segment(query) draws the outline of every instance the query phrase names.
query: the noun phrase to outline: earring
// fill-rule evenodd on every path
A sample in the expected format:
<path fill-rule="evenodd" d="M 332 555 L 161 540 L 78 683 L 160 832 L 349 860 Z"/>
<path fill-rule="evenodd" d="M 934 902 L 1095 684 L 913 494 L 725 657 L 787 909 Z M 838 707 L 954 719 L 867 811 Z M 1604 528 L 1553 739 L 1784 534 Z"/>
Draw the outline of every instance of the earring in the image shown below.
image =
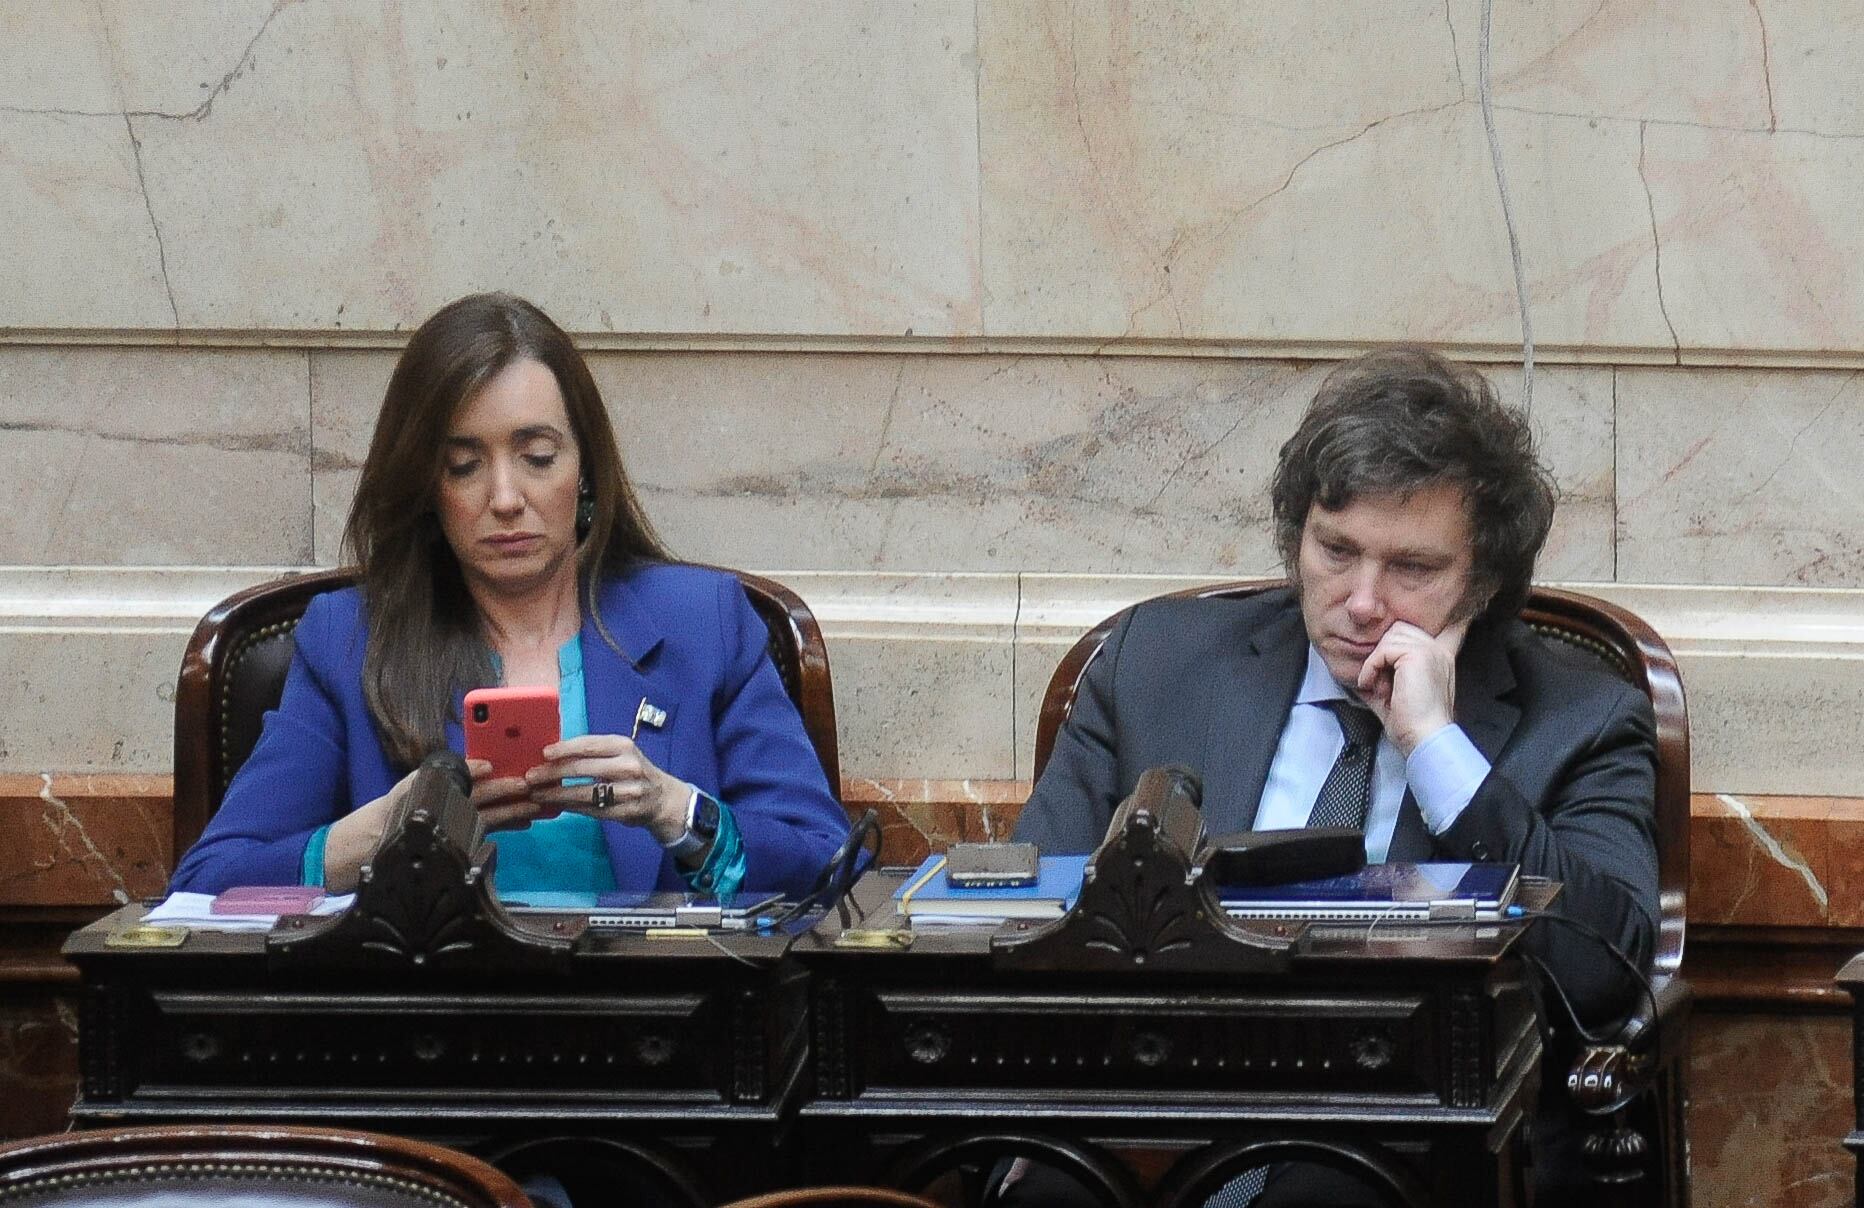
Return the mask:
<path fill-rule="evenodd" d="M 580 479 L 575 520 L 576 536 L 579 541 L 586 538 L 593 524 L 595 513 L 595 498 L 593 490 L 587 478 Z"/>

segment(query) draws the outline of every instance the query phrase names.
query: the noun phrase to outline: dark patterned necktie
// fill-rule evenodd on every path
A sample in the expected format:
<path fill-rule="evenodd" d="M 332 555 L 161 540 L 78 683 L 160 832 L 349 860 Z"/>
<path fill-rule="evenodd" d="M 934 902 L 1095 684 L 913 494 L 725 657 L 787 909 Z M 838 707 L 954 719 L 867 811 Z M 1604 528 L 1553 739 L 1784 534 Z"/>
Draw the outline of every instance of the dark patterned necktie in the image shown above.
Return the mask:
<path fill-rule="evenodd" d="M 1334 713 L 1346 740 L 1318 795 L 1307 822 L 1308 827 L 1340 827 L 1363 828 L 1369 806 L 1373 764 L 1381 728 L 1376 716 L 1368 709 L 1345 700 L 1324 702 Z"/>
<path fill-rule="evenodd" d="M 1338 720 L 1345 742 L 1318 795 L 1308 819 L 1308 827 L 1363 827 L 1370 800 L 1372 770 L 1380 729 L 1376 716 L 1366 709 L 1343 699 L 1325 702 Z M 1269 1167 L 1256 1167 L 1233 1178 L 1207 1200 L 1204 1208 L 1249 1208 L 1264 1190 Z"/>
<path fill-rule="evenodd" d="M 1334 713 L 1346 741 L 1321 789 L 1307 822 L 1308 827 L 1363 827 L 1370 800 L 1373 763 L 1381 728 L 1376 716 L 1367 709 L 1343 699 L 1324 702 Z M 1263 1193 L 1270 1167 L 1251 1168 L 1232 1179 L 1206 1200 L 1205 1208 L 1248 1208 Z"/>
<path fill-rule="evenodd" d="M 1229 1181 L 1205 1202 L 1204 1208 L 1249 1208 L 1265 1189 L 1268 1167 L 1258 1167 L 1246 1171 Z"/>

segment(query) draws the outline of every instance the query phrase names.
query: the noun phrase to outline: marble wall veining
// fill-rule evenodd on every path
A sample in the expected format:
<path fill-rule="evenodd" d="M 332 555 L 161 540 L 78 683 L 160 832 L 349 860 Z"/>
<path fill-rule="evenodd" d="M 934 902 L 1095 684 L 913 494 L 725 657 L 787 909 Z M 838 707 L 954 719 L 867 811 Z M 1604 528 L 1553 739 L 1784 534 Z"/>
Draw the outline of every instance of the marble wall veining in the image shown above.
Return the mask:
<path fill-rule="evenodd" d="M 313 328 L 405 329 L 452 296 L 497 284 L 540 296 L 573 328 L 603 331 L 962 333 L 979 328 L 973 7 L 948 1 L 686 5 L 373 3 L 233 3 L 151 7 L 130 0 L 65 17 L 56 7 L 7 5 L 0 55 L 0 210 L 40 221 L 7 224 L 0 236 L 0 269 L 32 286 L 0 295 L 0 327 Z M 95 202 L 110 239 L 94 241 L 59 213 L 68 200 Z M 60 51 L 59 76 L 26 65 Z"/>
<path fill-rule="evenodd" d="M 65 987 L 33 987 L 0 1001 L 0 1136 L 9 1139 L 57 1133 L 68 1128 L 67 1113 L 77 1085 L 78 996 Z"/>
<path fill-rule="evenodd" d="M 1847 1208 L 1854 1204 L 1856 1162 L 1840 1143 L 1852 1125 L 1851 1082 L 1852 1045 L 1848 1022 L 1843 1016 L 1791 1014 L 1724 1015 L 1700 1012 L 1693 1021 L 1688 1075 L 1693 1091 L 1688 1117 L 1694 1177 L 1691 1182 L 1692 1203 L 1702 1208 Z"/>
<path fill-rule="evenodd" d="M 1514 286 L 1479 102 L 1481 0 L 1179 6 L 1106 0 L 962 0 L 610 5 L 584 0 L 545 5 L 229 0 L 158 7 L 107 0 L 83 11 L 14 2 L 0 9 L 0 213 L 0 271 L 29 287 L 0 294 L 0 328 L 51 331 L 403 331 L 450 296 L 496 283 L 539 296 L 569 327 L 594 334 L 1214 340 L 1269 349 L 1423 339 L 1495 351 L 1517 339 Z M 1651 360 L 1860 354 L 1864 236 L 1851 218 L 1864 126 L 1854 85 L 1864 14 L 1812 0 L 1702 0 L 1685 8 L 1617 0 L 1499 1 L 1492 21 L 1491 92 L 1540 339 L 1549 347 Z"/>
<path fill-rule="evenodd" d="M 458 292 L 499 285 L 534 296 L 590 345 L 650 510 L 679 552 L 719 562 L 797 570 L 1255 574 L 1274 570 L 1261 493 L 1276 447 L 1332 355 L 1393 340 L 1427 340 L 1488 364 L 1512 398 L 1515 289 L 1478 98 L 1482 9 L 1478 1 L 1187 6 L 1038 0 L 604 6 L 198 0 L 163 10 L 109 0 L 79 11 L 0 3 L 0 269 L 0 455 L 10 503 L 0 520 L 0 564 L 329 564 L 398 334 Z M 1490 44 L 1494 110 L 1542 353 L 1537 383 L 1536 422 L 1567 497 L 1542 572 L 1557 580 L 1864 586 L 1853 461 L 1862 251 L 1851 211 L 1864 123 L 1853 85 L 1864 15 L 1804 0 L 1707 0 L 1684 11 L 1645 3 L 1499 0 Z"/>
<path fill-rule="evenodd" d="M 1191 573 L 1233 577 L 1280 573 L 1268 526 L 1267 489 L 1276 454 L 1326 370 L 1313 362 L 1138 357 L 657 352 L 590 355 L 643 502 L 674 550 L 708 562 L 817 570 Z M 1613 563 L 1612 371 L 1600 366 L 1550 366 L 1538 374 L 1534 421 L 1566 499 L 1542 566 L 1548 578 L 1610 580 Z M 337 351 L 312 354 L 316 558 L 331 562 L 394 356 L 386 352 Z M 1519 393 L 1518 370 L 1493 375 L 1505 395 Z"/>
<path fill-rule="evenodd" d="M 0 509 L 0 564 L 287 564 L 308 560 L 312 552 L 307 367 L 302 351 L 20 347 L 0 345 L 0 487 L 7 505 Z"/>
<path fill-rule="evenodd" d="M 1276 452 L 1328 362 L 1183 356 L 595 350 L 590 356 L 648 511 L 674 550 L 687 558 L 774 572 L 835 613 L 827 620 L 844 707 L 844 765 L 855 776 L 1027 776 L 1035 715 L 1049 673 L 1075 635 L 1111 610 L 1153 590 L 1131 576 L 1170 575 L 1188 581 L 1278 574 L 1265 494 Z M 1812 648 L 1775 651 L 1768 640 L 1805 600 L 1727 596 L 1716 608 L 1756 611 L 1739 639 L 1685 649 L 1698 787 L 1716 792 L 1848 794 L 1864 781 L 1864 754 L 1845 737 L 1846 720 L 1864 705 L 1864 634 L 1845 627 L 1864 579 L 1857 495 L 1847 468 L 1864 449 L 1854 374 L 1838 371 L 1548 364 L 1537 375 L 1532 419 L 1564 495 L 1541 575 L 1558 583 L 1808 585 L 1836 622 Z M 277 567 L 336 564 L 343 522 L 395 354 L 387 350 L 0 346 L 0 454 L 12 507 L 0 512 L 0 566 L 229 564 L 255 581 Z M 169 686 L 192 616 L 76 632 L 8 621 L 0 606 L 0 648 L 23 674 L 0 688 L 0 771 L 167 770 Z M 951 603 L 932 582 L 973 572 L 997 576 L 1004 598 L 986 627 L 946 624 Z M 874 624 L 898 575 L 927 597 L 920 627 Z M 1050 625 L 1034 615 L 1055 602 L 1035 579 L 1050 573 L 1083 577 L 1086 602 Z M 1486 367 L 1504 398 L 1519 396 L 1519 370 Z M 858 575 L 877 576 L 860 609 L 840 599 Z M 1723 622 L 1690 620 L 1670 634 L 1690 642 Z M 43 725 L 46 709 L 71 724 Z"/>
<path fill-rule="evenodd" d="M 1852 372 L 1736 370 L 1684 373 L 1631 367 L 1617 372 L 1618 470 L 1618 578 L 1629 581 L 1848 586 L 1864 585 L 1864 489 L 1857 472 L 1864 455 L 1864 381 Z"/>

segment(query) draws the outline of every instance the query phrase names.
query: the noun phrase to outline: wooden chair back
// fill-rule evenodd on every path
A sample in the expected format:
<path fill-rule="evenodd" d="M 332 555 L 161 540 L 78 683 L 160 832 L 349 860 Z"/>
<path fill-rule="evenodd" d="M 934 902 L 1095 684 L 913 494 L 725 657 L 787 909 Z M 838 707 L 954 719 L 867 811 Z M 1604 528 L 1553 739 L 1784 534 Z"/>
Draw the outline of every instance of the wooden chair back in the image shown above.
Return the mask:
<path fill-rule="evenodd" d="M 198 1201 L 289 1208 L 531 1208 L 532 1203 L 513 1180 L 482 1160 L 441 1146 L 383 1134 L 328 1128 L 231 1124 L 116 1128 L 32 1138 L 0 1146 L 0 1202 L 45 1206 L 110 1204 L 113 1208 L 133 1208 Z"/>
<path fill-rule="evenodd" d="M 355 584 L 356 572 L 345 569 L 295 575 L 245 589 L 214 606 L 196 627 L 183 658 L 175 697 L 174 850 L 178 857 L 194 843 L 218 808 L 229 784 L 256 744 L 265 714 L 279 702 L 294 649 L 293 631 L 314 596 Z M 828 656 L 819 626 L 804 600 L 780 583 L 755 575 L 733 571 L 769 633 L 769 651 L 787 693 L 796 705 L 837 800 L 841 792 L 835 712 Z"/>

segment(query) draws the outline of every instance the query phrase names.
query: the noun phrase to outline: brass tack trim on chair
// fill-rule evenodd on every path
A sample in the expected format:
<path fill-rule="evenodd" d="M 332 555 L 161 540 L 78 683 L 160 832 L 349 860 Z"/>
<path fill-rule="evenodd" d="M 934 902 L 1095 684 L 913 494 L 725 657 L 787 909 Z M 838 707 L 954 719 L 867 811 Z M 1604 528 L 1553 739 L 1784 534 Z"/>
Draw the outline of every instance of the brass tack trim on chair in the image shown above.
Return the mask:
<path fill-rule="evenodd" d="M 1548 624 L 1532 623 L 1529 627 L 1539 635 L 1586 651 L 1606 663 L 1624 679 L 1633 680 L 1633 674 L 1614 649 L 1602 641 Z"/>
<path fill-rule="evenodd" d="M 299 621 L 294 618 L 267 625 L 242 636 L 229 652 L 221 676 L 223 681 L 232 679 L 241 663 L 258 643 L 293 632 Z M 219 719 L 219 736 L 220 760 L 218 788 L 223 794 L 230 784 L 233 775 L 228 769 L 231 755 L 228 738 L 231 722 L 232 695 L 223 691 L 221 695 L 221 715 Z"/>
<path fill-rule="evenodd" d="M 414 1196 L 454 1208 L 467 1208 L 468 1202 L 425 1185 L 393 1176 L 367 1172 L 338 1172 L 319 1166 L 288 1164 L 166 1161 L 117 1169 L 65 1173 L 32 1179 L 12 1186 L 0 1187 L 0 1203 L 48 1191 L 116 1182 L 194 1178 L 253 1179 L 376 1187 Z"/>

